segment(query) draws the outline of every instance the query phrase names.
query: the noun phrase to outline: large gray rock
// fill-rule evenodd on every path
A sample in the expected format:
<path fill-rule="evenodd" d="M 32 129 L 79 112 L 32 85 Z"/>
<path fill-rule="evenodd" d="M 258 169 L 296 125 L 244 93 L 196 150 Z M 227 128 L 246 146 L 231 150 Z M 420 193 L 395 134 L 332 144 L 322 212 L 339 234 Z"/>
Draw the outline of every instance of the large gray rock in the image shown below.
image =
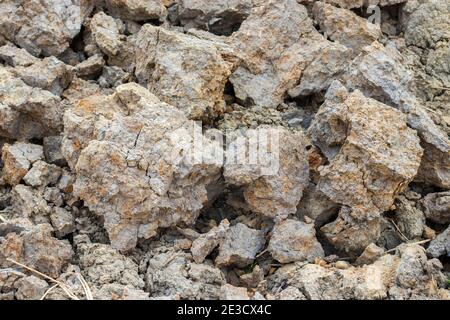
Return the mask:
<path fill-rule="evenodd" d="M 399 196 L 395 202 L 396 209 L 395 210 L 395 220 L 398 227 L 403 235 L 410 240 L 415 239 L 421 239 L 425 226 L 425 215 L 420 209 L 416 208 L 414 202 L 408 200 L 403 196 Z"/>
<path fill-rule="evenodd" d="M 406 116 L 397 110 L 365 96 L 359 91 L 349 92 L 338 82 L 334 82 L 327 93 L 327 99 L 318 112 L 309 130 L 313 142 L 329 160 L 329 164 L 319 169 L 320 176 L 317 188 L 331 200 L 343 206 L 336 221 L 321 228 L 328 240 L 340 250 L 361 252 L 369 244 L 376 241 L 379 234 L 379 214 L 390 209 L 397 194 L 406 188 L 416 175 L 423 151 L 416 133 L 406 125 Z"/>
<path fill-rule="evenodd" d="M 350 10 L 342 9 L 336 7 L 332 5 L 318 1 L 314 3 L 313 9 L 314 19 L 318 22 L 321 29 L 332 41 L 336 41 L 344 45 L 352 50 L 357 55 L 363 47 L 369 45 L 381 37 L 381 30 L 379 25 L 369 22 L 369 20 L 358 16 Z"/>
<path fill-rule="evenodd" d="M 65 64 L 56 58 L 54 57 L 49 57 L 38 61 L 29 66 L 18 66 L 10 71 L 21 79 L 28 85 L 32 87 L 39 88 L 49 91 L 56 96 L 60 96 L 63 91 L 68 87 L 73 78 L 73 68 Z"/>
<path fill-rule="evenodd" d="M 7 64 L 13 67 L 20 66 L 26 67 L 32 65 L 40 60 L 29 53 L 24 49 L 22 49 L 8 43 L 7 45 L 0 47 L 0 59 L 4 61 Z"/>
<path fill-rule="evenodd" d="M 40 300 L 49 286 L 47 282 L 33 275 L 30 276 L 25 277 L 16 282 L 17 289 L 16 296 L 18 300 Z"/>
<path fill-rule="evenodd" d="M 93 1 L 89 0 L 5 0 L 0 3 L 0 35 L 11 41 L 15 42 L 19 46 L 36 56 L 42 55 L 46 56 L 57 55 L 63 52 L 68 48 L 72 39 L 79 33 L 84 20 L 90 13 L 93 7 Z"/>
<path fill-rule="evenodd" d="M 426 0 L 424 1 L 410 1 L 405 7 L 403 11 L 403 27 L 405 35 L 406 44 L 422 48 L 433 47 L 440 41 L 450 41 L 450 31 L 448 27 L 448 22 L 450 18 L 450 6 L 446 1 L 434 0 Z"/>
<path fill-rule="evenodd" d="M 104 285 L 115 284 L 125 286 L 130 286 L 134 288 L 141 289 L 144 287 L 144 281 L 140 277 L 138 273 L 138 266 L 129 258 L 122 255 L 116 250 L 107 245 L 86 243 L 87 244 L 80 244 L 77 249 L 77 252 L 80 258 L 80 266 L 83 270 L 84 277 L 92 289 L 100 290 Z"/>

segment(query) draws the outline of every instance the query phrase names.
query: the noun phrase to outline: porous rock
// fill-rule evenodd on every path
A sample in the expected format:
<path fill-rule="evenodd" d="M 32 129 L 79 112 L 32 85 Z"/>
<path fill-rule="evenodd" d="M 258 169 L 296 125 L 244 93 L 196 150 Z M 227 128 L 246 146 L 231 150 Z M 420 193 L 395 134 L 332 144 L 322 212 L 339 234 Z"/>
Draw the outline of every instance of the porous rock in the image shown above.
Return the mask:
<path fill-rule="evenodd" d="M 446 224 L 450 223 L 450 191 L 444 191 L 446 192 L 434 193 L 429 194 L 423 198 L 420 202 L 420 204 L 424 211 L 426 218 L 436 223 L 442 224 Z"/>
<path fill-rule="evenodd" d="M 220 174 L 221 163 L 207 158 L 208 152 L 221 147 L 199 134 L 206 157 L 199 164 L 193 159 L 194 147 L 194 131 L 197 125 L 186 119 L 182 112 L 171 106 L 162 102 L 143 87 L 136 84 L 126 84 L 118 87 L 112 96 L 93 96 L 81 101 L 65 114 L 65 129 L 63 145 L 63 152 L 70 166 L 77 173 L 77 179 L 74 185 L 74 193 L 86 202 L 91 210 L 103 216 L 105 220 L 105 226 L 113 246 L 122 250 L 131 249 L 136 245 L 138 238 L 149 238 L 155 236 L 158 228 L 167 227 L 181 223 L 192 223 L 208 199 L 207 187 L 215 182 Z"/>
<path fill-rule="evenodd" d="M 277 1 L 271 0 L 255 8 L 250 15 L 242 24 L 239 30 L 231 36 L 231 40 L 237 43 L 237 47 L 244 55 L 245 64 L 237 68 L 230 78 L 234 88 L 237 98 L 245 104 L 276 108 L 287 95 L 287 91 L 293 89 L 288 94 L 294 97 L 307 95 L 325 90 L 335 76 L 345 69 L 345 58 L 348 50 L 345 46 L 327 41 L 314 27 L 305 7 L 293 0 L 287 0 Z"/>
<path fill-rule="evenodd" d="M 223 113 L 225 109 L 225 103 L 223 95 L 225 84 L 238 63 L 239 59 L 230 46 L 219 40 L 213 41 L 195 36 L 187 35 L 146 24 L 137 35 L 136 46 L 136 76 L 141 83 L 147 83 L 150 90 L 162 100 L 181 109 L 192 119 L 201 120 L 217 116 Z"/>
<path fill-rule="evenodd" d="M 233 265 L 242 268 L 253 262 L 256 256 L 262 249 L 265 243 L 264 234 L 259 230 L 252 229 L 241 223 L 239 223 L 230 228 L 224 240 L 219 248 L 219 254 L 215 261 L 216 265 L 221 266 L 229 266 Z"/>
<path fill-rule="evenodd" d="M 236 138 L 230 143 L 224 169 L 225 181 L 234 186 L 242 187 L 245 200 L 252 211 L 273 219 L 285 219 L 288 215 L 296 212 L 296 208 L 308 183 L 309 173 L 306 149 L 306 139 L 301 131 L 292 132 L 286 129 L 279 127 L 270 128 L 266 127 L 260 127 L 255 130 L 251 129 L 242 133 L 238 132 Z M 248 144 L 248 152 L 260 150 L 260 154 L 253 160 L 249 158 L 245 162 L 240 160 L 241 155 L 236 154 L 242 151 L 242 144 L 244 140 L 244 147 Z M 270 144 L 273 149 L 268 148 Z"/>
<path fill-rule="evenodd" d="M 28 85 L 9 70 L 0 66 L 0 114 L 1 118 L 0 125 L 0 136 L 7 138 L 25 140 L 33 138 L 41 138 L 45 136 L 59 133 L 62 129 L 62 119 L 64 111 L 64 105 L 60 103 L 60 98 L 48 91 L 40 88 L 35 88 Z"/>
<path fill-rule="evenodd" d="M 282 263 L 287 263 L 301 261 L 306 261 L 313 262 L 316 258 L 320 258 L 324 257 L 324 252 L 321 245 L 316 239 L 315 234 L 314 224 L 308 224 L 295 220 L 287 219 L 275 225 L 268 247 L 268 250 L 276 260 Z"/>
<path fill-rule="evenodd" d="M 3 160 L 2 177 L 3 181 L 13 186 L 19 183 L 28 172 L 32 164 L 42 159 L 43 159 L 43 146 L 19 142 L 12 145 L 5 144 L 2 149 L 2 162 Z"/>
<path fill-rule="evenodd" d="M 0 3 L 0 14 L 3 18 L 0 22 L 0 35 L 22 47 L 35 56 L 44 55 L 46 56 L 57 55 L 65 51 L 69 46 L 72 39 L 80 32 L 83 21 L 90 13 L 93 7 L 93 2 L 90 0 L 65 0 L 61 1 L 49 0 L 38 1 L 18 0 L 5 0 Z"/>
<path fill-rule="evenodd" d="M 169 251 L 157 254 L 149 260 L 149 265 L 146 276 L 146 281 L 148 289 L 153 297 L 177 296 L 181 299 L 219 299 L 221 286 L 225 284 L 225 277 L 221 270 L 210 265 L 206 264 L 197 264 L 193 262 L 191 257 L 179 252 Z"/>
<path fill-rule="evenodd" d="M 402 113 L 375 100 L 366 97 L 359 91 L 349 92 L 338 82 L 334 82 L 327 93 L 327 100 L 320 108 L 309 130 L 313 142 L 331 162 L 320 169 L 320 176 L 317 188 L 334 202 L 343 205 L 336 221 L 321 228 L 329 241 L 339 249 L 361 251 L 379 236 L 379 214 L 391 207 L 397 194 L 401 191 L 413 180 L 417 173 L 423 152 L 416 133 L 406 125 L 406 118 Z"/>
<path fill-rule="evenodd" d="M 197 263 L 202 263 L 207 256 L 211 253 L 213 249 L 219 245 L 225 238 L 227 232 L 229 228 L 229 222 L 225 218 L 218 227 L 214 227 L 209 231 L 205 234 L 200 235 L 198 238 L 193 241 L 190 249 L 192 253 L 194 261 Z"/>
<path fill-rule="evenodd" d="M 8 233 L 0 236 L 0 265 L 3 267 L 11 266 L 18 267 L 5 259 L 10 258 L 29 267 L 33 268 L 53 278 L 57 278 L 73 257 L 73 251 L 71 246 L 67 240 L 58 240 L 51 235 L 53 230 L 49 224 L 38 224 L 40 225 L 30 226 L 27 229 L 19 228 Z"/>

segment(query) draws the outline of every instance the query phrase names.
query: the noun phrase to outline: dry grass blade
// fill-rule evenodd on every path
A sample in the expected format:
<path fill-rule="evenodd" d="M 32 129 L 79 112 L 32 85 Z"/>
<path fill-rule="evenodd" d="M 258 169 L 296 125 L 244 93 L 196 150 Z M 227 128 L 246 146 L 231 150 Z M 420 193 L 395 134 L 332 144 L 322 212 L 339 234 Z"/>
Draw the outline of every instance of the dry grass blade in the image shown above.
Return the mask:
<path fill-rule="evenodd" d="M 54 283 L 58 284 L 61 288 L 71 299 L 75 300 L 79 300 L 79 299 L 70 289 L 67 285 L 61 282 L 42 273 L 36 270 L 16 261 L 10 258 L 7 258 L 7 262 L 8 261 L 22 267 L 23 268 L 40 276 Z"/>
<path fill-rule="evenodd" d="M 59 284 L 55 284 L 55 285 L 48 289 L 40 299 L 40 300 L 44 300 L 47 296 L 49 294 L 56 288 L 60 285 Z"/>
<path fill-rule="evenodd" d="M 419 242 L 408 243 L 406 244 L 413 245 L 419 245 L 427 243 L 431 241 L 430 239 L 426 239 L 428 240 L 417 241 Z M 385 253 L 390 253 L 395 251 L 398 250 L 398 247 L 396 247 L 392 249 L 386 251 Z"/>
<path fill-rule="evenodd" d="M 7 222 L 6 218 L 4 218 L 0 213 L 0 220 L 1 222 L 5 222 L 6 223 Z"/>
<path fill-rule="evenodd" d="M 266 249 L 264 250 L 258 254 L 257 253 L 256 258 L 258 258 L 265 254 L 267 251 L 268 253 L 268 249 Z"/>
<path fill-rule="evenodd" d="M 94 300 L 93 297 L 92 292 L 88 284 L 81 274 L 80 273 L 76 273 L 76 275 L 78 279 L 82 285 L 84 292 L 85 292 L 86 300 Z"/>
<path fill-rule="evenodd" d="M 393 220 L 389 220 L 393 225 L 402 238 L 406 241 L 407 241 L 411 240 L 409 239 L 402 233 L 400 229 L 397 225 Z"/>

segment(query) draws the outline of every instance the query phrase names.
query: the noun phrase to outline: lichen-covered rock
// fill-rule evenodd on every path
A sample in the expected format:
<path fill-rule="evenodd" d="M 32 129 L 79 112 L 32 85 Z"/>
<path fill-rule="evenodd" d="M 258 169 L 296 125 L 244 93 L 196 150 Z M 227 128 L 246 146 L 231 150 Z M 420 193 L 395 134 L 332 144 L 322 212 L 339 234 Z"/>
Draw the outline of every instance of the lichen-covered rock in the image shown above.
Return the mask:
<path fill-rule="evenodd" d="M 214 227 L 206 233 L 201 235 L 193 241 L 190 249 L 194 260 L 197 263 L 202 263 L 209 254 L 224 240 L 226 235 L 229 228 L 229 222 L 225 219 L 220 223 L 218 227 Z"/>
<path fill-rule="evenodd" d="M 77 174 L 74 191 L 86 204 L 93 211 L 105 218 L 105 226 L 113 246 L 122 250 L 132 249 L 139 238 L 148 238 L 155 236 L 158 228 L 171 226 L 181 223 L 192 223 L 208 199 L 208 186 L 216 182 L 220 175 L 221 163 L 207 156 L 221 149 L 220 145 L 202 136 L 200 131 L 199 137 L 203 147 L 204 157 L 198 164 L 193 158 L 194 150 L 194 134 L 197 124 L 186 119 L 182 112 L 171 106 L 162 102 L 143 87 L 136 84 L 126 84 L 118 87 L 112 96 L 93 96 L 81 101 L 65 114 L 65 127 L 63 151 L 70 166 Z"/>
<path fill-rule="evenodd" d="M 43 136 L 55 134 L 61 131 L 62 127 L 62 118 L 65 106 L 60 103 L 60 98 L 48 91 L 28 86 L 24 81 L 15 76 L 12 72 L 5 68 L 0 66 L 0 136 L 7 138 L 23 140 L 34 138 L 42 138 Z"/>
<path fill-rule="evenodd" d="M 9 266 L 16 266 L 5 259 L 9 258 L 24 264 L 29 267 L 33 268 L 51 277 L 57 278 L 73 257 L 73 251 L 70 243 L 66 240 L 58 240 L 51 235 L 53 230 L 49 224 L 41 224 L 33 226 L 29 226 L 25 229 L 19 225 L 18 227 L 5 234 L 0 234 L 0 266 L 3 268 Z"/>
<path fill-rule="evenodd" d="M 252 263 L 256 256 L 262 249 L 265 243 L 263 231 L 252 229 L 241 223 L 239 223 L 230 228 L 224 240 L 219 248 L 219 254 L 216 258 L 215 263 L 219 266 L 236 266 L 242 268 Z"/>
<path fill-rule="evenodd" d="M 333 77 L 338 75 L 345 67 L 345 58 L 348 50 L 344 46 L 327 41 L 314 27 L 305 7 L 293 0 L 287 0 L 277 1 L 271 0 L 254 9 L 249 16 L 242 24 L 239 30 L 231 36 L 231 41 L 236 42 L 235 46 L 243 53 L 245 64 L 236 69 L 230 79 L 235 91 L 237 98 L 245 104 L 276 108 L 286 96 L 288 90 L 295 89 L 288 94 L 292 96 L 306 95 L 326 89 Z"/>
<path fill-rule="evenodd" d="M 317 240 L 315 236 L 316 234 L 314 224 L 308 224 L 294 220 L 288 219 L 275 225 L 268 247 L 268 250 L 276 260 L 282 263 L 287 263 L 301 261 L 306 261 L 313 262 L 316 258 L 320 258 L 324 257 L 324 252 L 321 245 Z"/>
<path fill-rule="evenodd" d="M 244 188 L 244 198 L 252 211 L 273 219 L 283 219 L 296 212 L 296 208 L 302 196 L 302 192 L 308 184 L 309 174 L 306 150 L 306 139 L 301 131 L 292 132 L 281 127 L 260 127 L 255 130 L 248 130 L 238 134 L 228 147 L 228 153 L 224 168 L 224 178 L 229 184 Z M 238 159 L 244 155 L 238 153 L 243 151 L 242 147 L 247 148 L 250 153 L 260 149 L 261 154 L 255 155 L 255 159 L 244 162 Z"/>
<path fill-rule="evenodd" d="M 445 191 L 447 192 L 433 193 L 429 194 L 420 201 L 420 206 L 423 208 L 426 218 L 436 223 L 442 224 L 446 224 L 450 223 L 450 191 Z"/>
<path fill-rule="evenodd" d="M 2 173 L 2 180 L 6 183 L 13 186 L 19 184 L 30 168 L 32 164 L 42 159 L 43 159 L 43 146 L 19 142 L 12 145 L 5 144 L 2 149 L 2 160 L 3 164 Z"/>
<path fill-rule="evenodd" d="M 355 249 L 363 250 L 366 246 L 375 241 L 379 231 L 367 229 L 369 225 L 375 228 L 380 213 L 389 209 L 394 201 L 394 197 L 412 181 L 417 173 L 423 151 L 420 146 L 416 133 L 406 125 L 406 117 L 400 112 L 375 100 L 367 98 L 358 91 L 348 93 L 340 83 L 334 82 L 328 92 L 326 101 L 319 110 L 309 130 L 313 143 L 318 146 L 331 163 L 321 168 L 317 188 L 333 201 L 344 206 L 341 210 L 337 220 L 323 229 L 327 237 L 337 248 L 348 251 Z M 364 225 L 362 221 L 367 221 L 368 225 Z"/>
<path fill-rule="evenodd" d="M 0 3 L 0 14 L 2 18 L 0 21 L 0 35 L 22 47 L 35 56 L 43 55 L 46 56 L 57 55 L 65 51 L 69 46 L 72 39 L 80 32 L 83 21 L 90 13 L 93 7 L 93 1 L 89 0 L 65 0 L 61 1 L 55 0 L 5 0 Z"/>
<path fill-rule="evenodd" d="M 203 39 L 195 36 L 187 35 L 146 24 L 137 35 L 136 44 L 136 76 L 141 83 L 147 83 L 150 90 L 162 100 L 181 109 L 192 119 L 202 120 L 222 114 L 225 110 L 225 103 L 223 95 L 225 85 L 229 77 L 234 70 L 239 60 L 231 47 L 222 42 Z"/>

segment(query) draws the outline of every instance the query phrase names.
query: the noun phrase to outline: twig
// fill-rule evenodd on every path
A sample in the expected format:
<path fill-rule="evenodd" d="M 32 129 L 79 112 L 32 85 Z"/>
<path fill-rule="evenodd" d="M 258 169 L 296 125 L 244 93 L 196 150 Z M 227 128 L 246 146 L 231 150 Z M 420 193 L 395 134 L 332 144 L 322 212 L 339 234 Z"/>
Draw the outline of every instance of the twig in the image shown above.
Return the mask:
<path fill-rule="evenodd" d="M 7 258 L 7 262 L 8 261 L 15 264 L 20 266 L 25 269 L 31 272 L 35 273 L 48 280 L 59 285 L 64 292 L 71 298 L 74 300 L 79 300 L 79 299 L 76 295 L 72 293 L 69 287 L 63 283 L 40 272 L 14 260 L 9 258 Z"/>
<path fill-rule="evenodd" d="M 6 223 L 7 222 L 6 218 L 4 218 L 0 213 L 0 221 Z"/>
<path fill-rule="evenodd" d="M 56 288 L 60 285 L 59 284 L 55 284 L 55 285 L 48 289 L 40 299 L 40 300 L 44 300 L 50 292 L 51 292 Z"/>
<path fill-rule="evenodd" d="M 407 243 L 407 244 L 412 245 L 418 245 L 427 243 L 431 241 L 430 239 L 425 239 L 427 240 L 423 240 L 416 242 L 411 243 Z M 394 248 L 386 251 L 385 253 L 390 253 L 395 251 L 398 250 L 398 246 Z"/>

